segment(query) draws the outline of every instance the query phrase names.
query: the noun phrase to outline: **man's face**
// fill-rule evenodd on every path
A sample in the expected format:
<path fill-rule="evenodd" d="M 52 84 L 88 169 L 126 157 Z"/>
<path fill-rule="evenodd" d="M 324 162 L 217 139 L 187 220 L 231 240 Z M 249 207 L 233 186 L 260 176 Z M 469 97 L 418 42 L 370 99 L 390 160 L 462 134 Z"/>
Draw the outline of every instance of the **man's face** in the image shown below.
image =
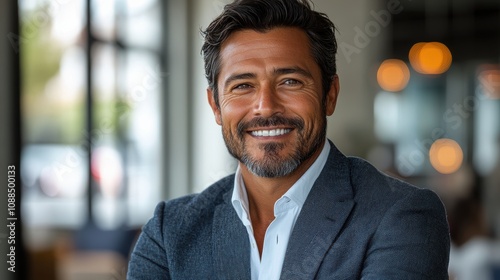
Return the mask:
<path fill-rule="evenodd" d="M 226 145 L 230 153 L 241 162 L 253 173 L 259 176 L 271 178 L 287 176 L 297 169 L 304 161 L 318 154 L 325 139 L 326 127 L 326 116 L 332 114 L 334 110 L 338 91 L 338 80 L 336 76 L 324 103 L 320 68 L 312 57 L 308 38 L 304 31 L 296 28 L 275 28 L 263 33 L 251 30 L 244 30 L 233 33 L 222 45 L 220 54 L 221 66 L 217 83 L 219 91 L 219 108 L 215 103 L 211 90 L 208 90 L 208 98 L 215 115 L 217 123 L 221 126 Z"/>

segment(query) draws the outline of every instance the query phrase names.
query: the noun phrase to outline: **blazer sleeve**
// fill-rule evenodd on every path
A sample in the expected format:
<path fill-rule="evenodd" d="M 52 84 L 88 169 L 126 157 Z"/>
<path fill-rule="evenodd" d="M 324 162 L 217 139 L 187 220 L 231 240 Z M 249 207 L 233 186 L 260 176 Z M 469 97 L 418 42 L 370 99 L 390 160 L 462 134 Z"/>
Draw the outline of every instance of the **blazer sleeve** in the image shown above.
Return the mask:
<path fill-rule="evenodd" d="M 170 279 L 167 256 L 164 245 L 163 228 L 165 202 L 161 202 L 156 208 L 154 215 L 143 228 L 130 258 L 127 276 L 127 280 Z"/>
<path fill-rule="evenodd" d="M 417 190 L 398 201 L 388 210 L 382 219 L 369 245 L 362 273 L 362 280 L 375 279 L 448 279 L 448 265 L 450 245 L 449 229 L 444 208 L 442 203 L 436 194 L 428 190 Z"/>

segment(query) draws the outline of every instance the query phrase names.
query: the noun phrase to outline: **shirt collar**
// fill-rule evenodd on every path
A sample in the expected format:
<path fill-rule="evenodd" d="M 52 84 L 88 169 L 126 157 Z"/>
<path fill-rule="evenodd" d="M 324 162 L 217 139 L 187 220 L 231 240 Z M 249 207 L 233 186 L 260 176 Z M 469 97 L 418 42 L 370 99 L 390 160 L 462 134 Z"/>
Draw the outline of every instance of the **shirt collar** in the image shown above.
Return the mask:
<path fill-rule="evenodd" d="M 241 171 L 239 165 L 236 170 L 233 191 L 231 201 L 234 209 L 236 210 L 238 216 L 245 226 L 249 224 L 249 206 L 248 197 L 241 174 Z"/>
<path fill-rule="evenodd" d="M 319 156 L 306 172 L 301 176 L 283 196 L 287 197 L 296 203 L 301 207 L 304 203 L 317 178 L 318 178 L 328 158 L 329 153 L 330 149 L 330 143 L 326 140 L 322 150 Z"/>
<path fill-rule="evenodd" d="M 297 204 L 300 209 L 302 207 L 314 183 L 319 176 L 328 158 L 330 147 L 329 141 L 325 139 L 325 143 L 319 156 L 306 172 L 301 176 L 283 196 L 284 197 L 288 198 Z M 248 215 L 249 211 L 248 201 L 248 197 L 241 174 L 240 166 L 238 165 L 235 176 L 233 191 L 231 201 L 239 217 L 245 225 L 245 220 L 249 220 Z"/>

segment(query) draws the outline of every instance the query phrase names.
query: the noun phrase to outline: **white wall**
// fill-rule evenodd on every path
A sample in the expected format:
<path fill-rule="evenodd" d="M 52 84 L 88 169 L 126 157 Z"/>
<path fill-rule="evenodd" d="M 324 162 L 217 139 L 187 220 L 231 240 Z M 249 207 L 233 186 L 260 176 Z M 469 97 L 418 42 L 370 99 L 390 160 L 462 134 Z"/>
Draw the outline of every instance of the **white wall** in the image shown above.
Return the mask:
<path fill-rule="evenodd" d="M 199 30 L 205 29 L 208 25 L 222 10 L 224 4 L 231 1 L 195 0 L 193 3 L 194 20 L 192 24 L 193 45 L 192 52 L 193 59 L 192 68 L 192 76 L 194 85 L 193 90 L 193 155 L 193 181 L 194 191 L 198 192 L 217 180 L 235 171 L 236 165 L 235 161 L 229 154 L 224 144 L 220 127 L 216 123 L 212 112 L 208 104 L 206 93 L 207 83 L 204 74 L 204 65 L 200 50 L 203 43 Z"/>
<path fill-rule="evenodd" d="M 366 34 L 365 28 L 374 20 L 369 12 L 377 12 L 384 8 L 377 5 L 379 1 L 361 0 L 352 1 L 346 0 L 335 1 L 323 0 L 315 0 L 316 10 L 326 13 L 336 26 L 338 31 L 336 35 L 338 44 L 337 61 L 337 69 L 340 81 L 341 89 L 335 113 L 329 118 L 328 137 L 346 154 L 350 155 L 365 156 L 373 141 L 373 100 L 377 89 L 376 84 L 376 68 L 382 52 L 381 46 L 385 39 L 386 29 L 381 27 L 379 32 L 375 32 L 373 37 Z M 362 30 L 368 40 L 362 44 L 361 36 L 357 30 Z"/>

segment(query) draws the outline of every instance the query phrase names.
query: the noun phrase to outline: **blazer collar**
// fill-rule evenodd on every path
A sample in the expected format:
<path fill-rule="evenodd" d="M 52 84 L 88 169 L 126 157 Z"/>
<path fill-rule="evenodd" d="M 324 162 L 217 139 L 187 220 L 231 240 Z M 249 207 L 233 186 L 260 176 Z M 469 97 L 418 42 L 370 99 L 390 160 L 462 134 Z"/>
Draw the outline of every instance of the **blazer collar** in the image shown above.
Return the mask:
<path fill-rule="evenodd" d="M 339 233 L 351 211 L 354 205 L 353 194 L 352 188 L 350 184 L 350 172 L 347 158 L 330 142 L 331 148 L 329 156 L 324 168 L 310 192 L 298 217 L 290 238 L 287 249 L 280 279 L 314 279 L 314 278 L 324 257 Z"/>

